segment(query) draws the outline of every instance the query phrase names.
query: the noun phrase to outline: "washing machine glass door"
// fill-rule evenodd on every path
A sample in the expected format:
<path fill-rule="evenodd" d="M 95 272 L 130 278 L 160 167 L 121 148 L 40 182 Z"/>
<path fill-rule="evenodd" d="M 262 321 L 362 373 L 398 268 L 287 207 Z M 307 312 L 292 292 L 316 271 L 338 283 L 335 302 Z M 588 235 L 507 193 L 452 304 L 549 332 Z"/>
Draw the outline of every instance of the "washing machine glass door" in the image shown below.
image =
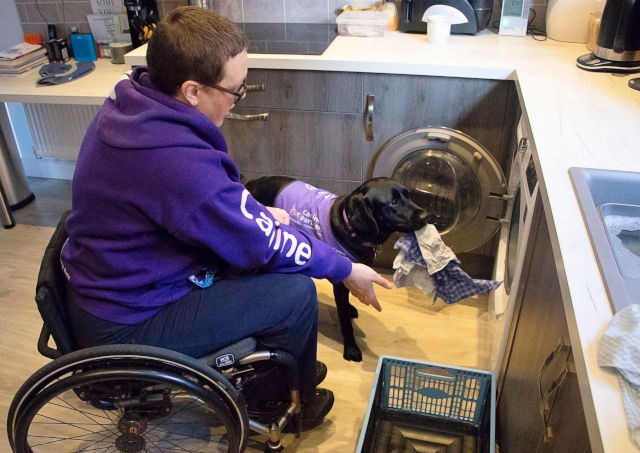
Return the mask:
<path fill-rule="evenodd" d="M 440 233 L 444 242 L 456 253 L 465 252 L 480 247 L 500 230 L 500 220 L 504 214 L 506 203 L 503 197 L 506 190 L 505 176 L 490 152 L 472 138 L 462 132 L 442 127 L 429 127 L 407 131 L 396 136 L 384 145 L 376 157 L 373 175 L 392 177 L 408 188 L 414 201 L 428 211 L 430 223 L 434 224 Z"/>
<path fill-rule="evenodd" d="M 453 230 L 457 225 L 470 223 L 477 214 L 481 200 L 481 189 L 471 167 L 450 152 L 432 149 L 424 149 L 410 153 L 400 161 L 392 173 L 392 177 L 410 189 L 412 200 L 425 209 L 428 214 L 428 222 L 434 224 L 441 235 Z"/>

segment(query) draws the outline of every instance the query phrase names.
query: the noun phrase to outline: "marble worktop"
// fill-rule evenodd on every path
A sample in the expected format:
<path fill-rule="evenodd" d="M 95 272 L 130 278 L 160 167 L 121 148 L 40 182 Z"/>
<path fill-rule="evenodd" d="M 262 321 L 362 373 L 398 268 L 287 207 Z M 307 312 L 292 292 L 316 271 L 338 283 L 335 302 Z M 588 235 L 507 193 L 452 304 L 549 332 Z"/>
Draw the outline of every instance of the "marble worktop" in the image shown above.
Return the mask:
<path fill-rule="evenodd" d="M 597 350 L 599 339 L 612 318 L 609 302 L 567 170 L 573 166 L 640 171 L 640 92 L 627 87 L 629 76 L 585 72 L 575 66 L 575 58 L 587 52 L 584 45 L 535 40 L 531 37 L 505 37 L 486 31 L 474 36 L 452 36 L 446 46 L 437 47 L 427 43 L 425 35 L 389 32 L 382 38 L 337 37 L 322 56 L 271 55 L 253 54 L 249 55 L 249 67 L 256 68 L 293 69 L 388 73 L 514 80 L 535 148 L 544 205 L 549 225 L 586 416 L 593 450 L 614 453 L 640 451 L 633 446 L 626 426 L 619 385 L 614 374 L 603 370 L 597 364 Z M 101 61 L 93 73 L 72 83 L 55 87 L 34 87 L 35 76 L 31 73 L 15 78 L 3 78 L 0 84 L 0 101 L 82 104 L 100 104 L 126 67 Z M 144 64 L 145 49 L 144 45 L 124 56 L 127 65 Z"/>

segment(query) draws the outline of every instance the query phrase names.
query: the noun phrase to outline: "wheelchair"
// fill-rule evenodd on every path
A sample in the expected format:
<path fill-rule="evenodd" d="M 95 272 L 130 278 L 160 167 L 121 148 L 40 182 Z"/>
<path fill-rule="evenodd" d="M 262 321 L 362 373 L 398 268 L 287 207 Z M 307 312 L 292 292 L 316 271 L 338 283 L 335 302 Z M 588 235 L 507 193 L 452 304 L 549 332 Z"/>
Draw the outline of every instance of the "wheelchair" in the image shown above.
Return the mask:
<path fill-rule="evenodd" d="M 44 323 L 38 341 L 38 352 L 53 360 L 37 371 L 20 387 L 10 406 L 7 421 L 8 438 L 14 453 L 100 451 L 126 452 L 131 453 L 177 451 L 202 452 L 241 452 L 246 448 L 250 431 L 266 436 L 264 452 L 284 451 L 281 441 L 283 429 L 291 422 L 297 438 L 301 430 L 301 406 L 296 362 L 290 354 L 279 350 L 258 350 L 256 338 L 248 338 L 198 359 L 162 348 L 130 344 L 108 345 L 79 349 L 75 345 L 66 310 L 66 281 L 60 262 L 60 251 L 67 237 L 64 225 L 68 210 L 60 221 L 45 251 L 39 272 L 36 288 L 36 302 Z M 260 389 L 269 370 L 276 369 L 285 376 L 290 398 L 274 410 L 250 415 L 243 389 L 248 386 Z M 55 348 L 49 345 L 50 338 L 55 344 Z"/>

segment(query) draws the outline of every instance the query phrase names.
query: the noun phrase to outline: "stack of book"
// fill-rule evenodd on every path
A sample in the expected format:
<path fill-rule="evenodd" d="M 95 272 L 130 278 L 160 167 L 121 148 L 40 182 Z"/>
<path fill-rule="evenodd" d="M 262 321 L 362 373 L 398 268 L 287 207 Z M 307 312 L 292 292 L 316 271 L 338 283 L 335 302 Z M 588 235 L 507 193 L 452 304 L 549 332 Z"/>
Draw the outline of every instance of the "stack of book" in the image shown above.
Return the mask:
<path fill-rule="evenodd" d="M 0 50 L 0 75 L 14 75 L 23 73 L 47 63 L 46 50 L 40 45 L 23 42 L 4 50 Z"/>

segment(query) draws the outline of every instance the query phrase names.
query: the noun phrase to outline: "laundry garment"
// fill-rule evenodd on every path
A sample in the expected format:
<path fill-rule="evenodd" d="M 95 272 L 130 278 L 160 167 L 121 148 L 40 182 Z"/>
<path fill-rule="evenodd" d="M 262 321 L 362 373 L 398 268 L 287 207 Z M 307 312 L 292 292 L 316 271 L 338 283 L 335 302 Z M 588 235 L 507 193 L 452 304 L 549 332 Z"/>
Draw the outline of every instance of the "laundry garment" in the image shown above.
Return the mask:
<path fill-rule="evenodd" d="M 404 250 L 400 249 L 393 263 L 393 267 L 395 270 L 393 278 L 397 287 L 416 287 L 425 293 L 431 295 L 435 292 L 435 288 L 428 272 L 420 265 L 413 262 L 407 258 Z M 398 247 L 398 243 L 396 243 L 396 248 Z"/>
<path fill-rule="evenodd" d="M 95 69 L 95 64 L 91 61 L 86 61 L 84 62 L 76 62 L 64 63 L 56 62 L 47 64 L 42 66 L 39 71 L 40 77 L 36 82 L 36 86 L 46 86 L 62 84 L 81 77 L 87 75 Z"/>
<path fill-rule="evenodd" d="M 640 448 L 640 304 L 630 304 L 615 314 L 611 322 L 605 331 L 600 341 L 598 353 L 598 363 L 600 367 L 610 368 L 616 372 L 620 385 L 627 422 L 633 442 Z"/>
<path fill-rule="evenodd" d="M 434 303 L 439 297 L 446 303 L 452 303 L 474 295 L 486 293 L 499 287 L 501 282 L 491 280 L 473 279 L 460 267 L 460 262 L 454 253 L 443 241 L 434 225 L 428 224 L 420 230 L 403 236 L 395 244 L 395 248 L 401 249 L 393 262 L 394 274 L 394 281 L 398 287 L 415 286 L 427 294 L 434 296 Z"/>

